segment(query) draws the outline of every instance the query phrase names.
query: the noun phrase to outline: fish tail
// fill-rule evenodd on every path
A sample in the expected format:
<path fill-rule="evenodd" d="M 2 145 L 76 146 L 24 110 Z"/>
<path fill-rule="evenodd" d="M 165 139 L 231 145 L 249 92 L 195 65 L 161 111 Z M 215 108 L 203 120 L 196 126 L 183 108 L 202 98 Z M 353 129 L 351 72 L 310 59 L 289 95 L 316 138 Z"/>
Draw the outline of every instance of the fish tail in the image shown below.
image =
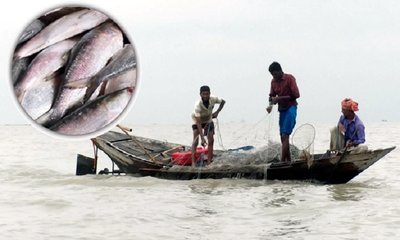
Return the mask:
<path fill-rule="evenodd" d="M 39 124 L 47 128 L 51 126 L 59 119 L 58 116 L 59 114 L 53 109 L 51 109 L 36 119 L 35 121 Z"/>

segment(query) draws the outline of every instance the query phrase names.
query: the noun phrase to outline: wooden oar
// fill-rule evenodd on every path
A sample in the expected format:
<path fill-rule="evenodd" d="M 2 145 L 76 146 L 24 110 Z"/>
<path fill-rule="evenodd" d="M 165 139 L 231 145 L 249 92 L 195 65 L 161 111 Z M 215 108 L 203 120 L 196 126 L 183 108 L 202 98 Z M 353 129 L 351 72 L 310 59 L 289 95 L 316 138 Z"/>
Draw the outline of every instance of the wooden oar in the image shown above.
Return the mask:
<path fill-rule="evenodd" d="M 185 147 L 183 145 L 179 145 L 179 146 L 174 147 L 170 149 L 168 149 L 154 156 L 154 158 L 159 157 L 157 156 L 162 156 L 170 152 L 176 150 L 180 148 L 181 148 Z"/>
<path fill-rule="evenodd" d="M 121 129 L 123 132 L 127 134 L 127 132 L 132 132 L 132 129 L 124 126 L 122 126 L 118 124 L 117 127 Z"/>

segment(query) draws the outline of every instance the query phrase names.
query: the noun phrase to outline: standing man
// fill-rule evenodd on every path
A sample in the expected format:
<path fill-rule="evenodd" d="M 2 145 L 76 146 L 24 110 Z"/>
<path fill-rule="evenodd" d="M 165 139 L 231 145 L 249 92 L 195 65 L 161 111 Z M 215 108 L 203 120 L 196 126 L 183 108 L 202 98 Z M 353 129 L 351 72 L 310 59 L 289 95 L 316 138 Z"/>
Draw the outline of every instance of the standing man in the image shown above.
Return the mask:
<path fill-rule="evenodd" d="M 206 146 L 205 136 L 207 136 L 208 144 L 208 153 L 207 164 L 211 163 L 213 156 L 214 130 L 214 124 L 211 118 L 217 118 L 219 113 L 222 109 L 225 103 L 223 99 L 210 95 L 210 88 L 207 86 L 202 86 L 200 89 L 200 93 L 201 99 L 195 105 L 194 111 L 192 114 L 193 123 L 192 127 L 193 131 L 192 154 L 192 166 L 195 167 L 195 152 L 198 145 L 198 137 L 200 136 L 202 146 Z M 215 104 L 219 104 L 218 110 L 213 113 L 213 109 Z"/>
<path fill-rule="evenodd" d="M 296 99 L 300 97 L 300 94 L 294 76 L 289 74 L 283 73 L 281 66 L 278 62 L 273 62 L 269 67 L 269 71 L 273 77 L 271 81 L 271 85 L 269 97 L 269 105 L 266 109 L 268 113 L 270 113 L 274 104 L 278 104 L 280 132 L 282 147 L 281 157 L 281 161 L 286 162 L 290 162 L 291 160 L 289 145 L 289 137 L 292 132 L 294 128 L 296 123 L 297 109 L 297 103 Z"/>

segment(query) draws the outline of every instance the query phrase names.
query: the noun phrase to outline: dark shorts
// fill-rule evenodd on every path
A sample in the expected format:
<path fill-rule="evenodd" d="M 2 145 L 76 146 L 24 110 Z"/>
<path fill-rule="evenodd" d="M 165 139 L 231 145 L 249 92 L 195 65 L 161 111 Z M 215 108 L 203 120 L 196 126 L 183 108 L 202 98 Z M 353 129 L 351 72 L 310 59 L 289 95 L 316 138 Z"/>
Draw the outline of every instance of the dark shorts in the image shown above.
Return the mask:
<path fill-rule="evenodd" d="M 201 126 L 204 130 L 204 135 L 208 135 L 208 132 L 211 131 L 212 131 L 214 135 L 214 123 L 212 122 L 208 122 L 210 123 L 205 123 L 201 124 Z M 197 125 L 195 124 L 193 124 L 192 127 L 193 130 L 197 130 Z"/>

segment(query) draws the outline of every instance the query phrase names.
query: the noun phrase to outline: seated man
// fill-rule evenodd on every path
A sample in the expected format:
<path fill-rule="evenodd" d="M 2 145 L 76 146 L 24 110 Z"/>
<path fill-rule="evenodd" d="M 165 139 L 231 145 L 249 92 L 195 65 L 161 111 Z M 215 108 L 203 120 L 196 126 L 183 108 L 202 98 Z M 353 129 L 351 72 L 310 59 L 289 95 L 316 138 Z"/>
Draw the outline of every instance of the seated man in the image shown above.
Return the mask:
<path fill-rule="evenodd" d="M 362 144 L 365 143 L 365 127 L 363 123 L 359 117 L 355 113 L 355 111 L 358 111 L 358 103 L 349 98 L 346 98 L 341 102 L 343 115 L 340 118 L 337 126 L 331 129 L 331 133 L 330 150 L 340 150 L 344 148 L 351 149 L 353 153 L 367 150 L 367 146 Z"/>

